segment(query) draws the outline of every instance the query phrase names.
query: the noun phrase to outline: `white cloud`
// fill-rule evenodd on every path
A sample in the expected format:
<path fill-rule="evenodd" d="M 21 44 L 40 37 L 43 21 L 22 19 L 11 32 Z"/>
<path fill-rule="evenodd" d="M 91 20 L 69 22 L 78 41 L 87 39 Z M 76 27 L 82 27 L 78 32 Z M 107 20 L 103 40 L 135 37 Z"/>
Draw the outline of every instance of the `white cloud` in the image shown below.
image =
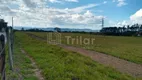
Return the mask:
<path fill-rule="evenodd" d="M 71 12 L 73 12 L 71 11 L 79 13 L 82 12 L 87 9 L 95 7 L 101 5 L 99 4 L 89 4 L 87 5 L 78 7 L 71 9 L 66 9 Z"/>
<path fill-rule="evenodd" d="M 36 7 L 36 3 L 32 2 L 34 1 L 28 0 L 23 0 L 24 4 L 28 7 L 31 8 L 35 8 Z"/>
<path fill-rule="evenodd" d="M 70 2 L 80 2 L 77 0 L 49 0 L 49 2 L 53 3 L 57 3 Z"/>
<path fill-rule="evenodd" d="M 122 20 L 124 21 L 120 21 L 114 24 L 114 26 L 120 27 L 124 27 L 122 26 L 126 25 L 124 26 L 128 25 L 132 25 L 132 23 L 128 20 Z"/>
<path fill-rule="evenodd" d="M 134 14 L 131 16 L 130 15 L 130 19 L 133 23 L 137 23 L 142 24 L 142 9 L 139 10 Z"/>
<path fill-rule="evenodd" d="M 7 22 L 11 25 L 11 17 L 14 16 L 14 25 L 17 26 L 24 26 L 41 27 L 65 27 L 84 28 L 84 25 L 87 28 L 94 27 L 92 26 L 99 27 L 101 23 L 101 18 L 104 17 L 100 15 L 96 15 L 89 10 L 91 8 L 93 8 L 102 4 L 90 4 L 82 6 L 81 6 L 74 8 L 66 8 L 62 9 L 47 7 L 39 7 L 43 5 L 44 6 L 46 2 L 45 1 L 45 0 L 43 2 L 40 0 L 33 0 L 35 1 L 29 0 L 31 1 L 23 0 L 15 1 L 17 0 L 13 1 L 11 1 L 10 4 L 15 4 L 19 5 L 19 8 L 11 8 L 7 5 L 5 3 L 2 7 L 2 5 L 0 5 L 0 12 L 4 12 L 2 13 L 0 13 Z M 6 3 L 9 4 L 9 2 Z M 13 13 L 13 15 L 10 14 Z M 74 1 L 76 0 L 71 0 Z M 1 1 L 0 3 L 2 3 Z M 36 3 L 37 2 L 39 3 Z"/>
<path fill-rule="evenodd" d="M 128 4 L 124 1 L 126 0 L 118 0 L 118 2 L 117 6 L 120 7 Z"/>
<path fill-rule="evenodd" d="M 69 26 L 74 25 L 79 25 L 77 26 L 82 25 L 89 25 L 100 24 L 100 20 L 101 20 L 103 16 L 98 16 L 92 15 L 94 14 L 89 11 L 87 11 L 83 14 L 67 14 L 57 15 L 53 17 L 54 16 L 50 17 L 53 22 L 53 24 L 57 24 Z"/>
<path fill-rule="evenodd" d="M 108 1 L 104 1 L 103 4 L 106 4 L 107 2 Z"/>
<path fill-rule="evenodd" d="M 121 27 L 125 25 L 129 25 L 138 24 L 136 23 L 141 24 L 142 24 L 142 9 L 139 10 L 135 13 L 132 15 L 131 15 L 129 20 L 118 21 L 114 22 L 115 21 L 110 21 L 110 24 L 113 24 L 110 26 L 114 26 Z"/>
<path fill-rule="evenodd" d="M 71 2 L 80 2 L 77 0 L 66 0 L 64 1 Z"/>
<path fill-rule="evenodd" d="M 49 2 L 54 3 L 61 3 L 61 1 L 57 0 L 49 0 Z"/>
<path fill-rule="evenodd" d="M 124 0 L 112 0 L 112 2 L 117 2 L 118 3 L 117 6 L 119 7 L 127 5 L 126 1 Z"/>

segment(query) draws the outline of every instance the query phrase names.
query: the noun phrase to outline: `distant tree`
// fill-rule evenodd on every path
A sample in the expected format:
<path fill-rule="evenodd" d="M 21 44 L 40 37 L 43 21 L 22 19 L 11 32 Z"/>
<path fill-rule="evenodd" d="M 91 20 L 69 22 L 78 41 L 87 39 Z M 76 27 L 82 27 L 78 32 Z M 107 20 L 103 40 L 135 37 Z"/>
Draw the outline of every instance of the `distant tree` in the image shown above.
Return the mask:
<path fill-rule="evenodd" d="M 133 26 L 129 27 L 130 31 L 134 31 L 134 29 L 135 25 L 131 25 Z"/>
<path fill-rule="evenodd" d="M 61 32 L 61 29 L 57 27 L 53 29 L 57 32 Z"/>
<path fill-rule="evenodd" d="M 30 28 L 32 29 L 28 29 L 25 31 L 37 32 L 47 32 L 41 29 L 35 28 Z"/>
<path fill-rule="evenodd" d="M 101 34 L 105 35 L 109 35 L 122 36 L 142 36 L 142 25 L 136 24 L 134 24 L 130 26 L 131 25 L 129 25 L 121 27 L 108 27 L 102 28 L 101 32 L 100 30 Z"/>
<path fill-rule="evenodd" d="M 123 32 L 127 31 L 126 30 L 125 24 L 123 27 Z"/>
<path fill-rule="evenodd" d="M 128 24 L 127 26 L 127 31 L 131 30 L 130 29 L 130 26 Z"/>
<path fill-rule="evenodd" d="M 141 30 L 142 28 L 142 24 L 140 28 Z"/>
<path fill-rule="evenodd" d="M 22 28 L 21 31 L 24 31 L 24 28 Z"/>
<path fill-rule="evenodd" d="M 134 26 L 136 27 L 140 27 L 138 23 Z"/>

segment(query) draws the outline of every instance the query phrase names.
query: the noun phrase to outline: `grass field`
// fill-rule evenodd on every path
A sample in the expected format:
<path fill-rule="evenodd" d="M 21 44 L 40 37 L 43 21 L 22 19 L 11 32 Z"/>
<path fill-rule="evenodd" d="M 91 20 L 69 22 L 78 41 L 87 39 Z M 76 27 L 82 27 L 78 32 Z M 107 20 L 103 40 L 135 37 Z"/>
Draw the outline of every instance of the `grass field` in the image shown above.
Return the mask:
<path fill-rule="evenodd" d="M 109 36 L 93 35 L 88 34 L 74 33 L 60 33 L 62 38 L 62 43 L 68 45 L 76 46 L 91 50 L 96 50 L 94 51 L 100 52 L 111 55 L 133 62 L 140 64 L 142 64 L 142 37 L 131 37 L 115 36 Z M 76 43 L 72 44 L 70 40 L 70 43 L 67 42 L 67 38 L 64 36 L 72 36 L 70 37 L 75 38 L 81 36 L 83 38 L 95 38 L 95 40 L 93 44 L 86 45 L 84 44 L 80 45 L 82 44 L 78 44 Z M 42 32 L 35 32 L 32 34 L 35 34 L 42 37 L 46 39 L 47 38 L 47 34 L 48 34 L 50 33 Z"/>
<path fill-rule="evenodd" d="M 129 76 L 125 74 L 123 74 L 119 72 L 112 68 L 101 65 L 96 62 L 95 62 L 89 58 L 81 55 L 75 52 L 71 52 L 63 49 L 55 45 L 46 44 L 46 42 L 45 41 L 41 41 L 34 39 L 23 33 L 19 32 L 17 32 L 16 35 L 18 38 L 20 42 L 22 47 L 29 53 L 29 55 L 33 57 L 33 58 L 36 62 L 38 66 L 42 71 L 42 73 L 44 76 L 46 80 L 82 80 L 118 80 L 136 80 L 136 79 Z"/>

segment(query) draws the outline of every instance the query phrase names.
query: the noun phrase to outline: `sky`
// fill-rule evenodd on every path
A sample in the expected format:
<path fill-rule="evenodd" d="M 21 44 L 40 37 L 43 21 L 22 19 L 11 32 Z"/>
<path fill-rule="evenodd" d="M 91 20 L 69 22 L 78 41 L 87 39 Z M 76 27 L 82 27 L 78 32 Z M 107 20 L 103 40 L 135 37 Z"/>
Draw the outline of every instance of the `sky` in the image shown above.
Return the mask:
<path fill-rule="evenodd" d="M 142 0 L 0 0 L 0 18 L 4 19 L 7 22 L 10 27 L 12 23 L 11 19 L 13 16 L 14 20 L 14 26 L 23 27 L 42 28 L 54 27 L 67 28 L 78 28 L 82 29 L 86 28 L 91 29 L 95 29 L 97 30 L 102 28 L 101 25 L 101 21 L 103 17 L 104 19 L 104 26 L 107 27 L 114 26 L 118 27 L 122 27 L 124 25 L 131 25 L 137 23 L 142 24 L 142 4 L 141 6 Z"/>

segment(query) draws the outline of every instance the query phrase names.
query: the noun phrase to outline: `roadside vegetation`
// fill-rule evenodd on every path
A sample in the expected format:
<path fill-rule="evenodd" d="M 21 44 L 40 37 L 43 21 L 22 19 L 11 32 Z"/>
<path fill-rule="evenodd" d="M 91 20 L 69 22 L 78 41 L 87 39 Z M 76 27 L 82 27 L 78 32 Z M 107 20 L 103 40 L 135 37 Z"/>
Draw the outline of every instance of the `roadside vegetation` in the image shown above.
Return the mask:
<path fill-rule="evenodd" d="M 101 52 L 107 54 L 123 59 L 139 64 L 142 64 L 142 37 L 135 37 L 113 36 L 107 36 L 97 35 L 91 34 L 75 33 L 60 33 L 62 38 L 62 44 L 64 44 L 74 46 L 80 47 L 91 50 L 96 50 L 94 51 Z M 80 35 L 83 39 L 86 38 L 95 38 L 95 42 L 94 40 L 93 44 L 86 45 L 84 44 L 71 43 L 71 39 L 69 44 L 67 41 L 67 38 L 64 36 L 71 36 L 73 38 L 80 37 Z M 47 34 L 48 34 L 50 33 L 42 32 L 31 32 L 34 34 L 43 38 L 47 39 Z"/>
<path fill-rule="evenodd" d="M 23 53 L 21 51 L 20 47 L 21 47 L 19 43 L 19 41 L 16 36 L 15 37 L 14 42 L 15 40 L 14 47 L 13 61 L 14 65 L 13 63 L 14 68 L 13 71 L 9 70 L 9 62 L 7 58 L 6 65 L 6 80 L 38 80 L 38 79 L 35 75 L 34 71 L 35 67 L 31 65 L 33 64 L 32 63 L 28 57 Z M 6 49 L 6 51 L 8 55 L 8 51 Z M 7 57 L 8 59 L 8 56 Z"/>
<path fill-rule="evenodd" d="M 104 65 L 99 64 L 96 62 L 87 57 L 81 55 L 75 52 L 68 51 L 63 49 L 62 48 L 55 45 L 48 44 L 44 41 L 31 38 L 31 37 L 26 34 L 22 32 L 16 32 L 16 36 L 17 36 L 20 43 L 21 43 L 21 47 L 25 49 L 28 54 L 29 55 L 33 58 L 40 69 L 41 69 L 42 73 L 46 80 L 95 80 L 93 79 L 98 80 L 136 80 L 136 79 L 132 77 L 125 74 L 123 74 L 119 72 L 112 68 L 103 66 Z"/>

